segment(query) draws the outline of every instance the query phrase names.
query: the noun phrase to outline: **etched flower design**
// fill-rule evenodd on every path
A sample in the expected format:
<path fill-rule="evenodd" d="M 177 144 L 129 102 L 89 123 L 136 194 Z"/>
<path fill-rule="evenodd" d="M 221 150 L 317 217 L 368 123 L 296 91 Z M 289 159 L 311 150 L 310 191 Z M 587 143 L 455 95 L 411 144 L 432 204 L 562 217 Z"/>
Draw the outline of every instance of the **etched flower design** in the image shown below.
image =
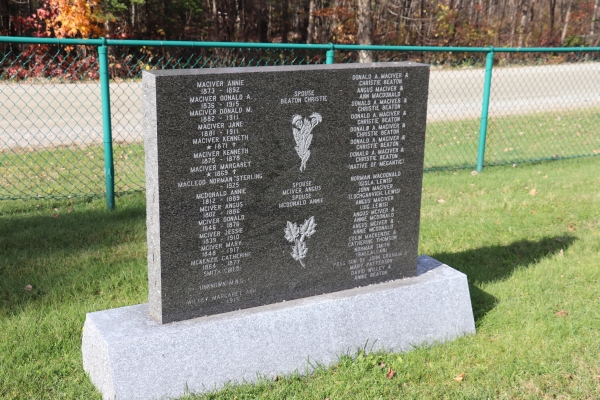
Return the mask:
<path fill-rule="evenodd" d="M 304 118 L 300 115 L 297 114 L 292 117 L 293 133 L 296 144 L 295 149 L 301 160 L 300 172 L 303 172 L 306 168 L 306 163 L 310 156 L 310 152 L 309 148 L 313 138 L 312 131 L 315 126 L 322 121 L 322 117 L 319 113 L 313 112 L 308 118 Z"/>
<path fill-rule="evenodd" d="M 299 261 L 302 267 L 306 267 L 302 260 L 307 256 L 308 247 L 306 246 L 305 239 L 311 237 L 316 231 L 316 224 L 314 221 L 314 216 L 309 217 L 311 218 L 306 219 L 300 227 L 294 222 L 287 221 L 287 225 L 284 230 L 284 237 L 288 242 L 293 243 L 292 247 L 292 251 L 290 254 L 294 260 Z"/>

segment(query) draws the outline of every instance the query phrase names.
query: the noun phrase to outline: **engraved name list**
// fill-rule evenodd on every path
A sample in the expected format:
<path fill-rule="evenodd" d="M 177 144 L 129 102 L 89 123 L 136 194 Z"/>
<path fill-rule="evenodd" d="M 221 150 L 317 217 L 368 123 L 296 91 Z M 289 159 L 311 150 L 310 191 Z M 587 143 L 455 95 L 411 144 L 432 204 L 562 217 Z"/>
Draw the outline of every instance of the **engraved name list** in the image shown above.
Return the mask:
<path fill-rule="evenodd" d="M 152 317 L 163 323 L 336 291 L 414 275 L 416 268 L 428 77 L 428 66 L 412 63 L 381 63 L 377 64 L 164 71 L 144 73 L 145 146 L 146 152 L 150 308 Z"/>

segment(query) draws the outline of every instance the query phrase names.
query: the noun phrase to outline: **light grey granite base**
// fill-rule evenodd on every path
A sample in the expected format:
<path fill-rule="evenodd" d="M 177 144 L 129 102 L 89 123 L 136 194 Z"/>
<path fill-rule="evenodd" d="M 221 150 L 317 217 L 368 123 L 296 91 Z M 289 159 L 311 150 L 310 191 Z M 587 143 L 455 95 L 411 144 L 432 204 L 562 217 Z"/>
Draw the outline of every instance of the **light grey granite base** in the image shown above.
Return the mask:
<path fill-rule="evenodd" d="M 272 377 L 297 371 L 303 373 L 310 369 L 308 362 L 328 365 L 337 361 L 341 355 L 355 352 L 367 344 L 367 350 L 405 351 L 416 345 L 450 340 L 462 335 L 476 332 L 466 276 L 428 256 L 420 256 L 418 264 L 418 276 L 354 289 L 163 325 L 159 324 L 150 317 L 147 304 L 89 313 L 85 321 L 82 348 L 84 368 L 105 399 L 152 399 L 175 398 L 187 392 L 203 392 L 221 387 L 227 382 L 253 382 L 260 376 Z"/>

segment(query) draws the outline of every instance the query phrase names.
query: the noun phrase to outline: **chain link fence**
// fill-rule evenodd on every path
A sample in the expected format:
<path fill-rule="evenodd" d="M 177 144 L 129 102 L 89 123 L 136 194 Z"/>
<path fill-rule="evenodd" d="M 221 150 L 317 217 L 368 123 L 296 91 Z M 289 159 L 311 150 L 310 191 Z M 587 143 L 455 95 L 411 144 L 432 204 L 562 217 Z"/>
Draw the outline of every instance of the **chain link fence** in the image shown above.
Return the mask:
<path fill-rule="evenodd" d="M 490 49 L 449 49 L 376 47 L 370 54 L 375 62 L 392 61 L 415 61 L 431 64 L 425 163 L 425 169 L 469 168 L 552 159 L 600 155 L 600 49 L 563 49 L 559 52 L 512 52 L 508 49 L 496 49 L 493 58 L 485 59 Z M 105 164 L 103 144 L 102 100 L 98 45 L 59 43 L 13 43 L 7 38 L 0 38 L 0 111 L 0 199 L 59 198 L 74 196 L 100 196 L 105 194 Z M 140 43 L 115 41 L 107 47 L 113 146 L 114 186 L 116 195 L 144 190 L 144 162 L 141 102 L 141 71 L 163 69 L 323 64 L 333 52 L 331 45 L 301 46 L 231 47 L 233 46 L 193 47 L 147 46 Z M 349 63 L 358 61 L 358 46 L 338 46 L 334 55 L 336 63 Z M 486 59 L 492 76 L 489 99 L 489 108 L 485 108 Z M 487 129 L 482 124 L 482 110 L 488 109 Z M 485 147 L 485 165 L 481 150 L 482 142 Z"/>

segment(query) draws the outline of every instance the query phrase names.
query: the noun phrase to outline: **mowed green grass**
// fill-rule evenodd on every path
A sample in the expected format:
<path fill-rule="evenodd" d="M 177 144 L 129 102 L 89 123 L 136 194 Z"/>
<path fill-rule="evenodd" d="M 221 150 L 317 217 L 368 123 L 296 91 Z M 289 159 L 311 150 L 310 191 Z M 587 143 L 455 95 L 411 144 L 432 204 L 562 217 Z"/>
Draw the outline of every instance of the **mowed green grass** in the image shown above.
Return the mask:
<path fill-rule="evenodd" d="M 527 161 L 535 161 L 575 157 L 600 154 L 600 109 L 596 108 L 496 117 L 491 114 L 488 121 L 485 159 L 486 165 L 512 164 Z M 480 124 L 480 119 L 428 123 L 427 128 L 425 162 L 425 169 L 463 168 L 476 166 Z"/>
<path fill-rule="evenodd" d="M 319 368 L 308 376 L 282 376 L 276 381 L 233 387 L 202 397 L 207 399 L 258 398 L 278 399 L 499 398 L 600 398 L 600 157 L 486 168 L 482 174 L 472 175 L 470 170 L 430 172 L 424 176 L 421 223 L 420 254 L 429 254 L 468 275 L 477 333 L 449 343 L 423 347 L 404 354 L 364 353 L 350 352 L 332 366 Z M 146 265 L 145 205 L 142 193 L 119 197 L 116 212 L 106 212 L 103 200 L 68 199 L 57 201 L 0 201 L 0 399 L 100 399 L 83 370 L 80 349 L 83 323 L 87 312 L 145 302 L 147 294 Z M 461 383 L 453 378 L 464 373 Z"/>
<path fill-rule="evenodd" d="M 0 199 L 21 199 L 33 197 L 46 198 L 84 197 L 95 196 L 105 191 L 104 160 L 104 151 L 102 147 L 93 145 L 85 148 L 75 147 L 66 147 L 35 151 L 15 151 L 0 153 Z M 113 144 L 113 161 L 115 173 L 115 192 L 122 193 L 144 190 L 144 155 L 143 144 L 139 143 L 131 144 Z"/>

